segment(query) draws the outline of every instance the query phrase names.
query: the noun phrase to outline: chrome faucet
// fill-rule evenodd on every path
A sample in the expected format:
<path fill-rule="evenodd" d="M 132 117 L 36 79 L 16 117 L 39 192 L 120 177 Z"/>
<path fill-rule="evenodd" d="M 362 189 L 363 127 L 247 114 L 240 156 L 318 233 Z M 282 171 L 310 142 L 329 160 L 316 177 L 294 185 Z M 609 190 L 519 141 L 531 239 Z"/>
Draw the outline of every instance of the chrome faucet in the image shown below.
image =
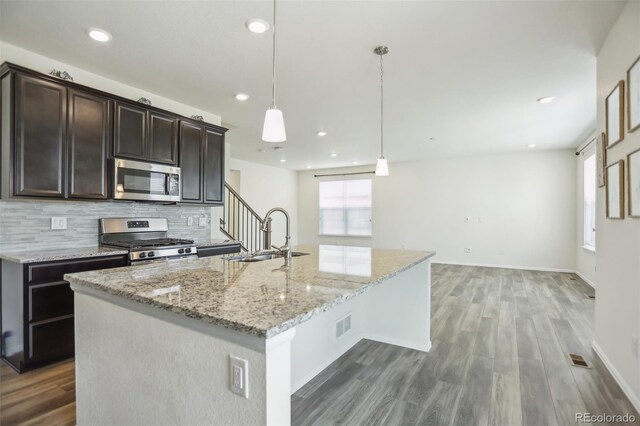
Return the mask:
<path fill-rule="evenodd" d="M 276 249 L 281 252 L 285 252 L 286 256 L 286 264 L 288 265 L 292 256 L 292 253 L 290 245 L 290 218 L 288 212 L 282 208 L 277 207 L 269 210 L 266 214 L 262 224 L 261 229 L 264 235 L 263 240 L 265 245 L 264 249 L 269 249 L 271 238 L 270 239 L 271 228 L 270 224 L 271 220 L 270 218 L 271 214 L 277 211 L 283 213 L 286 219 L 286 228 L 285 245 L 281 247 L 272 246 Z"/>

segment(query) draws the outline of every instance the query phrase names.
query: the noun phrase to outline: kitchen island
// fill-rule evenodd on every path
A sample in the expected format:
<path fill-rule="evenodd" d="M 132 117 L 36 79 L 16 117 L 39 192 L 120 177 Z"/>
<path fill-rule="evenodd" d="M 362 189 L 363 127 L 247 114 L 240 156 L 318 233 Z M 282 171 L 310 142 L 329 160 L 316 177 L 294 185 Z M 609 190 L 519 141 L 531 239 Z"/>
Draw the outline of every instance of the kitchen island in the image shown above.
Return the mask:
<path fill-rule="evenodd" d="M 361 339 L 366 338 L 425 351 L 430 349 L 429 321 L 430 311 L 430 260 L 434 253 L 335 246 L 302 246 L 295 249 L 310 254 L 293 258 L 287 268 L 282 258 L 255 262 L 241 262 L 218 257 L 157 262 L 144 265 L 65 275 L 75 293 L 77 424 L 289 424 L 291 395 Z M 247 369 L 241 372 L 231 367 L 230 357 L 247 361 Z M 230 387 L 234 382 L 244 388 L 233 394 Z"/>

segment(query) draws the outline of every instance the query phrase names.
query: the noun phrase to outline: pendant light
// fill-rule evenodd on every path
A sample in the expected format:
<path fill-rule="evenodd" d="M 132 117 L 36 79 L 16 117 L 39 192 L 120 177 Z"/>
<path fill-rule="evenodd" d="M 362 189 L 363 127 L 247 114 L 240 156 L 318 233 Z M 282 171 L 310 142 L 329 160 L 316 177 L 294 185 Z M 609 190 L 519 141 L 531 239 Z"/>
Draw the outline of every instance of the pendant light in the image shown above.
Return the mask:
<path fill-rule="evenodd" d="M 276 83 L 276 52 L 277 48 L 276 41 L 276 0 L 273 1 L 273 45 L 272 50 L 273 54 L 272 61 L 272 104 L 266 112 L 265 117 L 262 136 L 262 140 L 266 142 L 282 142 L 286 141 L 286 134 L 282 111 L 277 108 L 275 103 Z"/>
<path fill-rule="evenodd" d="M 374 49 L 374 53 L 380 56 L 380 112 L 380 156 L 377 160 L 375 174 L 377 176 L 388 176 L 389 172 L 387 160 L 384 156 L 383 151 L 383 132 L 384 114 L 383 79 L 383 55 L 387 54 L 389 51 L 388 47 L 384 46 L 379 46 Z"/>

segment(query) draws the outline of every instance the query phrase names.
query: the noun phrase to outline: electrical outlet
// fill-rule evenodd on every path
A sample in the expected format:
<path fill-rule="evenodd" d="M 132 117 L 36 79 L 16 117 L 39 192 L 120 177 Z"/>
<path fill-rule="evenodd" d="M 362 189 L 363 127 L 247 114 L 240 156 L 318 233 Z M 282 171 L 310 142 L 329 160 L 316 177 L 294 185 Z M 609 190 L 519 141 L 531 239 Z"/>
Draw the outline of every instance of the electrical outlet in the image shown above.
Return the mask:
<path fill-rule="evenodd" d="M 464 248 L 464 253 L 471 253 L 471 248 L 467 247 Z"/>
<path fill-rule="evenodd" d="M 638 346 L 638 337 L 634 334 L 632 334 L 631 337 L 631 345 L 632 355 L 637 358 L 639 349 Z"/>
<path fill-rule="evenodd" d="M 51 217 L 51 230 L 66 230 L 67 228 L 67 218 L 65 217 Z"/>
<path fill-rule="evenodd" d="M 207 218 L 205 217 L 199 217 L 198 220 L 198 225 L 201 227 L 203 227 L 207 225 Z"/>
<path fill-rule="evenodd" d="M 230 387 L 232 392 L 244 397 L 245 398 L 249 398 L 248 379 L 248 361 L 234 356 L 230 354 Z"/>
<path fill-rule="evenodd" d="M 193 218 L 194 217 L 189 216 L 187 219 L 187 225 L 189 226 L 193 226 L 194 223 Z"/>

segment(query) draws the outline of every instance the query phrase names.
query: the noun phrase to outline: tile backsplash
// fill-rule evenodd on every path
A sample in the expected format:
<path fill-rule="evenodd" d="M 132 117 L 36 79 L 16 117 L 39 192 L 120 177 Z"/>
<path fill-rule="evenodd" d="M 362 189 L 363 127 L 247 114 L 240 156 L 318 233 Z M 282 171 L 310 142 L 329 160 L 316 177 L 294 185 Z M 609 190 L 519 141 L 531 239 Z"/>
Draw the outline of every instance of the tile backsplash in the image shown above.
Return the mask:
<path fill-rule="evenodd" d="M 211 207 L 201 206 L 180 206 L 133 202 L 49 201 L 0 201 L 0 251 L 19 251 L 23 250 L 67 248 L 94 246 L 98 244 L 98 219 L 105 217 L 165 217 L 169 220 L 169 236 L 199 240 L 209 239 L 211 231 Z M 67 230 L 51 230 L 51 216 L 67 217 Z M 207 224 L 202 227 L 198 226 L 199 217 L 205 217 Z M 188 217 L 193 217 L 193 225 L 188 227 Z"/>

